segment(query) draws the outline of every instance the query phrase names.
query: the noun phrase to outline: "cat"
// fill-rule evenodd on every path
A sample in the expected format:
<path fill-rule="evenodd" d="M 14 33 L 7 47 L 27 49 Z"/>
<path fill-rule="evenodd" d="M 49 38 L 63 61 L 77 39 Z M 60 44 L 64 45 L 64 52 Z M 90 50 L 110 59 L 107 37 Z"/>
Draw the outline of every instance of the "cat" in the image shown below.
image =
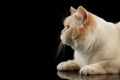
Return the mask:
<path fill-rule="evenodd" d="M 70 16 L 66 17 L 64 21 L 63 20 L 64 28 L 61 32 L 60 38 L 63 43 L 64 44 L 70 46 L 74 51 L 74 57 L 72 60 L 64 61 L 58 64 L 57 66 L 57 70 L 79 70 L 79 73 L 82 74 L 107 74 L 112 73 L 112 74 L 116 73 L 120 73 L 120 22 L 117 23 L 109 22 L 98 16 L 92 13 L 87 10 L 82 6 L 80 6 L 76 9 L 70 6 Z"/>

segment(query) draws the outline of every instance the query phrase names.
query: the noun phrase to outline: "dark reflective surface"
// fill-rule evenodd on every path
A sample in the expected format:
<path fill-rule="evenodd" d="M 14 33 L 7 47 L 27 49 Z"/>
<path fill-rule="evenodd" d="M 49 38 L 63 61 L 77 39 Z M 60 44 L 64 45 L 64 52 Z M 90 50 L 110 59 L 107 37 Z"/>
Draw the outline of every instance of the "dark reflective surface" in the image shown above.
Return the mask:
<path fill-rule="evenodd" d="M 77 72 L 57 72 L 57 74 L 61 79 L 72 80 L 120 80 L 120 74 L 113 74 L 99 75 L 81 75 Z"/>

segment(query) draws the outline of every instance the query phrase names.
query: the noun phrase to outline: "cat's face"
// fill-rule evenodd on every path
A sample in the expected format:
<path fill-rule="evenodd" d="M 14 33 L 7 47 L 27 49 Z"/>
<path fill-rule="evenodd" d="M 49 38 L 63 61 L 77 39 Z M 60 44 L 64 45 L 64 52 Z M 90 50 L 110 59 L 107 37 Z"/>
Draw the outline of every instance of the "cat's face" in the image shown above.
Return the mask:
<path fill-rule="evenodd" d="M 71 15 L 66 18 L 63 23 L 64 24 L 64 28 L 61 32 L 61 39 L 63 43 L 72 47 L 74 47 L 80 45 L 85 42 L 92 30 L 93 26 L 95 26 L 95 23 L 90 13 L 82 7 L 81 6 L 79 7 L 76 9 L 75 9 L 71 7 L 70 9 Z"/>

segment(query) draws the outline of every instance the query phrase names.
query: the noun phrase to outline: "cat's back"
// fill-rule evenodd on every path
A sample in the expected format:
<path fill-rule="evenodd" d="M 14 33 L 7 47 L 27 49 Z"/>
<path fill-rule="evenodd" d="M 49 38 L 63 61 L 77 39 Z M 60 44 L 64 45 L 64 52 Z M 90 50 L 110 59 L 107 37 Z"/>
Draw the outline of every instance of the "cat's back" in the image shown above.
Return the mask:
<path fill-rule="evenodd" d="M 115 24 L 120 32 L 120 22 L 119 22 Z"/>
<path fill-rule="evenodd" d="M 119 22 L 115 24 L 118 26 L 120 26 L 120 22 Z"/>
<path fill-rule="evenodd" d="M 119 33 L 119 37 L 120 35 L 120 22 L 119 22 L 115 24 Z"/>
<path fill-rule="evenodd" d="M 119 22 L 115 24 L 117 28 L 119 35 L 119 43 L 120 45 L 120 22 Z M 119 51 L 119 58 L 120 56 L 120 49 Z M 119 60 L 120 62 L 120 59 Z M 119 46 L 119 47 L 120 47 L 120 46 Z"/>

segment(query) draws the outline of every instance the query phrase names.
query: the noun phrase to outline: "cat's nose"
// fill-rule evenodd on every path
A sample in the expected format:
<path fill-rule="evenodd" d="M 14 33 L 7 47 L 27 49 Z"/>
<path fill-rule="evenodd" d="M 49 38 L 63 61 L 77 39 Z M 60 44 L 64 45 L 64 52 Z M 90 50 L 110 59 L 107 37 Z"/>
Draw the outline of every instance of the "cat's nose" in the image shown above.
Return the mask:
<path fill-rule="evenodd" d="M 65 30 L 64 28 L 61 32 L 61 35 Z"/>

